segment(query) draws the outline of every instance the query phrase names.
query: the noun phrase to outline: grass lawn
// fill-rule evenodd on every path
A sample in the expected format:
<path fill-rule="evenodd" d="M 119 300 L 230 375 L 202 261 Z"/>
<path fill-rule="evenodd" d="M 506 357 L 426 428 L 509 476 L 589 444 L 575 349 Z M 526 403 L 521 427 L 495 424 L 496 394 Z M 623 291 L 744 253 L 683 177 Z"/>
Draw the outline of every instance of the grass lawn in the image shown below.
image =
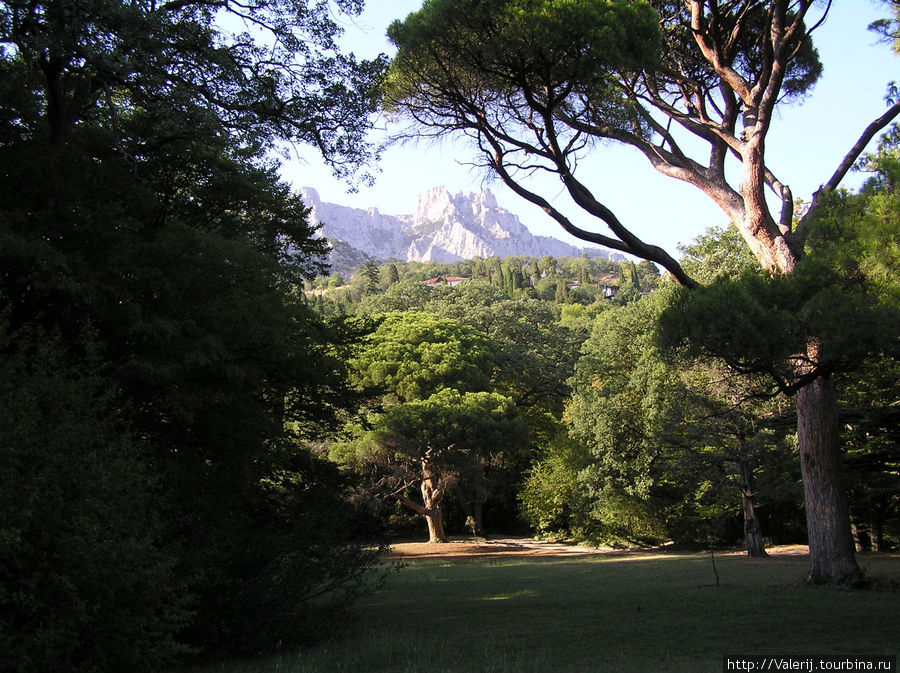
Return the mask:
<path fill-rule="evenodd" d="M 319 646 L 279 656 L 206 667 L 196 673 L 380 673 L 540 673 L 681 671 L 695 673 L 723 671 L 723 655 L 896 655 L 900 649 L 900 594 L 890 591 L 845 591 L 805 586 L 806 557 L 782 555 L 755 561 L 736 554 L 715 557 L 722 586 L 717 586 L 708 554 L 637 553 L 564 558 L 417 560 L 390 578 L 385 587 L 356 606 L 340 637 Z M 900 579 L 900 555 L 859 557 L 870 575 Z"/>

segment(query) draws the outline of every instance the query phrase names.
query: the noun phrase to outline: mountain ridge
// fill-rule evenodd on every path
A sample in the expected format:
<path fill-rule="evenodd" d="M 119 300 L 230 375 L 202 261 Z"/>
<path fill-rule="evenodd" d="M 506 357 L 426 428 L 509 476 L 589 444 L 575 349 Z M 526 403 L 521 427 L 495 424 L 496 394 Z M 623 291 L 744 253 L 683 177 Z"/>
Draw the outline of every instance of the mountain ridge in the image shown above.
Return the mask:
<path fill-rule="evenodd" d="M 516 215 L 500 207 L 491 191 L 486 189 L 476 192 L 451 194 L 445 186 L 437 186 L 418 195 L 414 212 L 406 215 L 388 215 L 373 207 L 363 209 L 323 202 L 315 188 L 301 187 L 297 193 L 311 212 L 311 220 L 322 225 L 318 236 L 340 241 L 369 256 L 381 261 L 396 260 L 415 262 L 433 261 L 450 262 L 475 258 L 522 256 L 539 257 L 550 255 L 555 257 L 578 256 L 585 252 L 592 257 L 619 259 L 621 255 L 605 248 L 588 247 L 580 248 L 552 237 L 532 234 Z"/>

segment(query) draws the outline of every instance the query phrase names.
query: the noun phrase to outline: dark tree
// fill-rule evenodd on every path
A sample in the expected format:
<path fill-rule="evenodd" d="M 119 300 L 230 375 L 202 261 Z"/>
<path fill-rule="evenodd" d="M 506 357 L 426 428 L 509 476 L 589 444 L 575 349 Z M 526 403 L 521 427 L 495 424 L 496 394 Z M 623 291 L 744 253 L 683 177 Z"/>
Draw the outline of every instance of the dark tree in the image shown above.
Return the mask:
<path fill-rule="evenodd" d="M 157 668 L 190 645 L 196 648 L 259 651 L 302 641 L 327 621 L 319 610 L 352 595 L 373 558 L 352 544 L 337 471 L 313 456 L 303 442 L 337 424 L 337 416 L 355 403 L 346 383 L 344 351 L 359 335 L 342 325 L 325 326 L 292 291 L 321 270 L 322 243 L 315 239 L 306 208 L 278 178 L 266 152 L 284 142 L 313 142 L 341 172 L 368 155 L 362 142 L 378 63 L 359 63 L 335 51 L 336 26 L 327 3 L 67 0 L 0 3 L 0 369 L 19 378 L 18 390 L 3 386 L 4 424 L 16 424 L 12 442 L 4 434 L 0 562 L 3 572 L 27 567 L 35 595 L 3 585 L 0 647 L 19 671 L 113 671 Z M 44 451 L 45 473 L 19 468 Z M 348 0 L 337 4 L 355 12 L 362 3 Z M 17 514 L 13 508 L 28 501 L 36 506 Z M 58 425 L 50 437 L 40 419 Z M 221 26 L 239 26 L 242 34 L 227 33 Z M 328 587 L 340 590 L 312 600 Z"/>

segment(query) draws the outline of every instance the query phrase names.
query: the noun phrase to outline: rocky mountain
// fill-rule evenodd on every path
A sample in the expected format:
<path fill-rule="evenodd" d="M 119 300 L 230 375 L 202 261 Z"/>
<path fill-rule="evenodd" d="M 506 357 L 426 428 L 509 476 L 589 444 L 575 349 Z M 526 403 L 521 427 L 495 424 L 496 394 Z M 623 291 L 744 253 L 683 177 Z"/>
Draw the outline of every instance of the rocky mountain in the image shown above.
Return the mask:
<path fill-rule="evenodd" d="M 323 224 L 320 235 L 342 242 L 378 260 L 432 261 L 450 262 L 477 257 L 542 256 L 579 256 L 586 251 L 591 257 L 617 258 L 618 254 L 602 248 L 580 248 L 551 237 L 533 235 L 520 221 L 516 215 L 499 207 L 493 194 L 488 189 L 476 193 L 451 195 L 446 187 L 440 186 L 419 195 L 414 213 L 406 215 L 390 215 L 381 213 L 377 208 L 357 209 L 322 201 L 314 188 L 300 188 L 299 194 L 306 205 L 312 209 L 312 220 Z"/>

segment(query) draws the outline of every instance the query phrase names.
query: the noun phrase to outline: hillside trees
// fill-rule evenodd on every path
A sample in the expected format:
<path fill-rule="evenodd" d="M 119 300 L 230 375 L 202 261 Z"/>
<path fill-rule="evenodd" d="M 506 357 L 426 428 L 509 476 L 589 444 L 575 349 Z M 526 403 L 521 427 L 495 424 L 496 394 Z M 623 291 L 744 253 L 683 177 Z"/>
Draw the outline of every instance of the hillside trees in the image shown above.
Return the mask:
<path fill-rule="evenodd" d="M 325 4 L 77 1 L 0 3 L 0 235 L 0 366 L 18 387 L 3 386 L 4 428 L 0 563 L 5 581 L 32 584 L 3 587 L 0 643 L 17 670 L 146 670 L 157 668 L 187 649 L 260 651 L 303 641 L 326 623 L 320 610 L 353 595 L 374 556 L 347 542 L 348 519 L 336 469 L 311 455 L 303 442 L 336 425 L 338 414 L 356 402 L 347 386 L 343 351 L 359 335 L 323 323 L 289 291 L 321 270 L 322 243 L 314 239 L 306 208 L 277 177 L 265 151 L 284 141 L 311 141 L 342 171 L 366 153 L 361 140 L 378 63 L 359 63 L 334 51 L 336 26 Z M 272 43 L 226 32 L 222 10 L 275 38 Z M 323 600 L 311 601 L 327 587 L 337 588 Z"/>
<path fill-rule="evenodd" d="M 808 214 L 794 222 L 794 196 L 788 184 L 767 165 L 766 144 L 778 105 L 808 91 L 822 72 L 810 35 L 828 12 L 811 0 L 747 0 L 739 3 L 673 2 L 550 3 L 509 0 L 496 2 L 431 0 L 419 11 L 391 25 L 388 36 L 398 47 L 385 87 L 385 106 L 413 120 L 413 132 L 426 136 L 451 134 L 469 137 L 486 167 L 522 198 L 538 206 L 572 235 L 658 263 L 689 289 L 699 284 L 665 251 L 638 238 L 577 173 L 580 158 L 600 141 L 613 141 L 635 148 L 662 174 L 691 184 L 711 198 L 737 227 L 758 262 L 776 280 L 775 296 L 792 294 L 789 280 L 806 254 L 811 222 L 872 138 L 900 113 L 900 101 L 891 100 L 887 111 L 875 117 L 813 198 Z M 785 355 L 772 345 L 773 334 L 760 329 L 755 336 L 783 358 L 785 391 L 795 396 L 810 538 L 810 580 L 835 582 L 858 573 L 850 533 L 846 495 L 841 483 L 833 372 L 837 366 L 813 338 L 791 342 L 798 350 Z M 608 227 L 610 236 L 575 226 L 560 204 L 539 194 L 527 178 L 537 173 L 557 176 L 574 205 Z"/>

